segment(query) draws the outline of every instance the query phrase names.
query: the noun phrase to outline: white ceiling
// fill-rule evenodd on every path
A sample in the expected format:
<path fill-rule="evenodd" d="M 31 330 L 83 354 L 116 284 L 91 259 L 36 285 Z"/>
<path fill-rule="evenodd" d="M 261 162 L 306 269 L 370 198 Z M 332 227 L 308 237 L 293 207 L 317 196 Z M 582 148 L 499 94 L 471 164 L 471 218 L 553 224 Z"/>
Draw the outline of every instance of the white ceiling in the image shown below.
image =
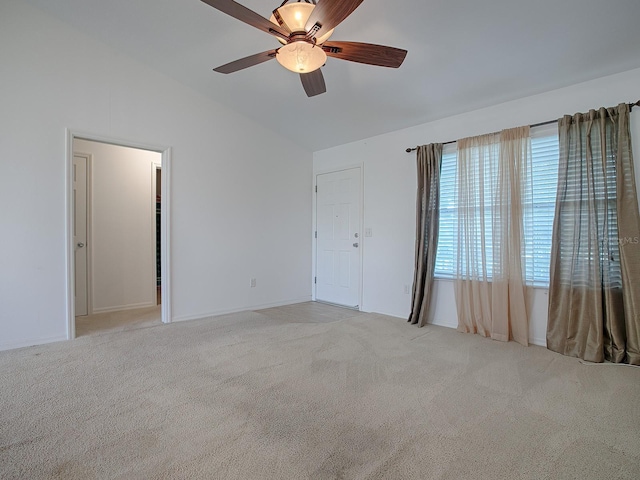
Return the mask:
<path fill-rule="evenodd" d="M 329 58 L 323 70 L 328 92 L 310 99 L 305 95 L 298 76 L 271 61 L 226 76 L 212 71 L 213 67 L 279 46 L 274 38 L 197 0 L 26 0 L 32 4 L 80 30 L 195 89 L 217 101 L 314 151 L 413 126 L 467 111 L 640 67 L 640 0 L 409 0 L 401 1 L 365 0 L 335 31 L 331 40 L 361 41 L 408 49 L 407 59 L 399 69 L 376 67 Z M 242 4 L 267 18 L 281 0 L 240 0 Z"/>

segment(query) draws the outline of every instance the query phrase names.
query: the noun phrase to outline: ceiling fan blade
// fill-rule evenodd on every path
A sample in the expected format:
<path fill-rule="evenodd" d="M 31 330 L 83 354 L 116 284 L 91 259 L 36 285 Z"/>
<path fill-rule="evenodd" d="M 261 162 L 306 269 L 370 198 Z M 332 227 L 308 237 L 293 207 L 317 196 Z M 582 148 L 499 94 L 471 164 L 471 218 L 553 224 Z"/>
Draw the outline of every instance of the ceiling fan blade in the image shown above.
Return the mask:
<path fill-rule="evenodd" d="M 312 97 L 326 92 L 326 87 L 323 75 L 320 68 L 312 72 L 304 74 L 300 74 L 301 81 L 304 89 L 308 97 Z"/>
<path fill-rule="evenodd" d="M 334 28 L 352 13 L 364 0 L 319 0 L 316 6 L 313 10 L 308 20 L 305 28 L 310 37 L 314 37 L 318 38 L 330 30 Z"/>
<path fill-rule="evenodd" d="M 232 0 L 200 0 L 203 2 L 222 12 L 227 14 L 241 21 L 272 35 L 280 37 L 284 39 L 288 39 L 289 33 L 282 27 L 272 23 L 272 22 L 246 7 Z"/>
<path fill-rule="evenodd" d="M 275 58 L 277 51 L 274 49 L 249 56 L 223 65 L 214 69 L 217 72 L 227 74 L 235 72 L 267 61 Z"/>
<path fill-rule="evenodd" d="M 403 62 L 407 54 L 407 50 L 386 46 L 357 42 L 331 41 L 333 42 L 325 42 L 322 47 L 327 56 L 360 63 L 394 68 L 398 68 Z"/>

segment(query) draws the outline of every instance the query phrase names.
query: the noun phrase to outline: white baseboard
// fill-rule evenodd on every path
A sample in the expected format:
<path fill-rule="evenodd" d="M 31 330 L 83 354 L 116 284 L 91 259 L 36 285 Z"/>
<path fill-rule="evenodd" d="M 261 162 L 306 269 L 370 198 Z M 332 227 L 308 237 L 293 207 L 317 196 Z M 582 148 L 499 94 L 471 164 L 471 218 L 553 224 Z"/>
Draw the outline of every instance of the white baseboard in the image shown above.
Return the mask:
<path fill-rule="evenodd" d="M 19 348 L 29 347 L 62 341 L 66 341 L 67 339 L 66 334 L 61 336 L 57 336 L 45 338 L 38 338 L 27 340 L 17 341 L 19 342 L 0 343 L 0 351 L 11 350 Z"/>
<path fill-rule="evenodd" d="M 429 324 L 439 326 L 445 327 L 453 329 L 457 329 L 457 323 L 455 323 L 448 321 L 439 320 L 435 321 L 429 322 Z"/>
<path fill-rule="evenodd" d="M 530 344 L 537 345 L 535 346 L 540 346 L 546 348 L 547 346 L 546 342 L 546 338 L 535 338 L 535 337 L 529 339 Z"/>
<path fill-rule="evenodd" d="M 546 348 L 546 338 L 541 338 L 533 337 L 529 339 L 529 343 L 533 345 L 540 346 Z M 441 321 L 435 321 L 428 323 L 433 325 L 446 327 L 448 328 L 457 329 L 457 323 L 445 322 Z"/>
<path fill-rule="evenodd" d="M 360 311 L 364 313 L 371 313 L 388 316 L 394 318 L 407 320 L 407 319 L 409 315 L 404 316 L 400 316 L 396 314 L 380 311 L 375 311 L 367 309 L 360 308 Z"/>
<path fill-rule="evenodd" d="M 252 305 L 229 309 L 220 310 L 209 312 L 192 315 L 173 317 L 171 322 L 178 322 L 194 320 L 235 313 L 246 311 L 250 311 L 276 307 L 312 301 L 311 295 L 284 301 L 256 305 Z"/>
<path fill-rule="evenodd" d="M 143 303 L 133 304 L 120 306 L 110 307 L 93 308 L 92 314 L 97 314 L 115 312 L 129 310 L 144 308 L 156 306 L 156 303 L 152 302 L 145 302 Z"/>

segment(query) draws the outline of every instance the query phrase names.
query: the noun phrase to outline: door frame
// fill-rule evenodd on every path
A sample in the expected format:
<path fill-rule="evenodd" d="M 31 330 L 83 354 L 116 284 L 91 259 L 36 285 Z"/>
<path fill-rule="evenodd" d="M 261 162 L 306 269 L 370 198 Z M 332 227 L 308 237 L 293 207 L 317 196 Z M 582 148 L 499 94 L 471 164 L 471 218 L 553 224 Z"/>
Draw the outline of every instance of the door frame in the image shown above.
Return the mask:
<path fill-rule="evenodd" d="M 364 250 L 365 246 L 364 237 L 364 163 L 359 163 L 340 167 L 318 170 L 313 172 L 312 199 L 312 250 L 313 254 L 312 265 L 312 276 L 311 280 L 312 286 L 312 300 L 316 302 L 316 291 L 317 285 L 315 281 L 317 277 L 317 260 L 318 256 L 316 235 L 317 229 L 317 178 L 319 175 L 335 173 L 347 170 L 358 169 L 360 173 L 360 193 L 359 197 L 360 205 L 360 214 L 358 219 L 360 235 L 360 247 L 358 252 L 360 265 L 358 272 L 359 279 L 358 304 L 358 310 L 363 312 L 363 284 Z"/>
<path fill-rule="evenodd" d="M 145 144 L 116 138 L 78 131 L 67 128 L 65 132 L 66 138 L 65 184 L 65 233 L 66 255 L 65 269 L 66 283 L 66 302 L 67 340 L 75 339 L 75 302 L 74 298 L 75 268 L 73 237 L 73 149 L 74 139 L 80 139 L 156 152 L 161 154 L 162 181 L 161 186 L 161 199 L 162 204 L 161 217 L 161 318 L 163 323 L 171 323 L 171 288 L 170 281 L 171 277 L 170 246 L 170 195 L 171 161 L 172 152 L 171 147 Z"/>

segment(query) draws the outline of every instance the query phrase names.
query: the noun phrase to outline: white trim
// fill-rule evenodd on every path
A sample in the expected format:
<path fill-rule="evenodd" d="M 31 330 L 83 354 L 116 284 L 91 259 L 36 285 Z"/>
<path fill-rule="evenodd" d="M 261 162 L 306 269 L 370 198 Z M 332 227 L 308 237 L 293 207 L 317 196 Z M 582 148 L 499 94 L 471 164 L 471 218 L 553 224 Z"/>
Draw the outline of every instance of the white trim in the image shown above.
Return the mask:
<path fill-rule="evenodd" d="M 546 339 L 547 338 L 542 338 L 544 339 L 533 337 L 535 338 L 530 338 L 529 341 L 530 344 L 542 347 L 547 348 Z"/>
<path fill-rule="evenodd" d="M 353 306 L 343 305 L 322 300 L 316 300 L 314 301 L 320 304 L 338 307 L 351 310 L 357 311 L 361 311 L 360 307 L 359 305 Z"/>
<path fill-rule="evenodd" d="M 317 278 L 317 240 L 314 233 L 317 232 L 317 177 L 321 175 L 356 169 L 360 170 L 360 207 L 359 230 L 359 257 L 360 261 L 358 303 L 356 307 L 358 311 L 363 311 L 362 303 L 363 297 L 364 265 L 364 250 L 365 246 L 364 235 L 364 210 L 365 206 L 364 197 L 365 186 L 364 181 L 364 163 L 363 162 L 347 166 L 343 166 L 336 168 L 318 170 L 313 172 L 312 199 L 312 273 L 312 291 L 311 300 L 316 301 L 316 284 L 314 280 Z M 347 305 L 345 308 L 354 308 Z"/>
<path fill-rule="evenodd" d="M 360 258 L 360 270 L 358 310 L 362 310 L 364 286 L 364 251 L 366 248 L 365 233 L 364 220 L 365 200 L 364 163 L 362 163 L 360 167 L 360 203 L 359 234 L 360 246 L 359 250 Z"/>
<path fill-rule="evenodd" d="M 171 208 L 170 195 L 170 189 L 172 150 L 170 146 L 162 151 L 161 176 L 161 318 L 163 323 L 172 323 L 170 272 L 171 272 L 170 223 Z"/>
<path fill-rule="evenodd" d="M 312 301 L 311 295 L 285 301 L 262 304 L 251 306 L 244 306 L 246 307 L 219 310 L 207 313 L 203 313 L 173 318 L 172 322 L 178 322 L 195 320 L 199 320 L 207 318 L 235 313 L 259 310 L 269 308 L 284 306 L 308 302 Z"/>
<path fill-rule="evenodd" d="M 0 343 L 0 351 L 11 350 L 20 348 L 36 346 L 45 344 L 58 342 L 67 340 L 67 337 L 63 335 L 56 336 L 43 338 L 37 338 L 28 340 L 24 340 L 16 342 L 4 343 Z"/>
<path fill-rule="evenodd" d="M 316 170 L 313 172 L 314 176 L 314 182 L 315 180 L 315 176 L 324 174 L 333 173 L 359 168 L 363 169 L 365 163 L 361 162 L 360 163 L 350 164 L 350 165 L 331 168 L 326 169 Z"/>
<path fill-rule="evenodd" d="M 99 314 L 113 312 L 146 308 L 154 307 L 158 305 L 154 301 L 153 303 L 147 302 L 142 302 L 144 303 L 133 304 L 118 306 L 113 306 L 107 307 L 97 308 L 93 310 L 93 314 Z"/>
<path fill-rule="evenodd" d="M 457 323 L 438 321 L 431 321 L 427 324 L 437 326 L 454 329 L 457 330 Z M 529 338 L 529 345 L 533 345 L 542 347 L 547 348 L 546 342 L 546 338 L 531 337 L 533 338 Z M 490 339 L 492 337 L 484 337 Z M 509 341 L 512 342 L 514 341 Z"/>
<path fill-rule="evenodd" d="M 131 148 L 151 151 L 159 153 L 162 153 L 171 147 L 152 145 L 139 142 L 135 142 L 125 139 L 103 136 L 90 133 L 67 129 L 68 133 L 73 136 L 73 139 L 81 139 L 90 141 Z"/>
<path fill-rule="evenodd" d="M 312 229 L 311 233 L 312 249 L 311 294 L 312 301 L 316 301 L 316 285 L 315 281 L 317 276 L 316 266 L 317 248 L 317 239 L 315 238 L 317 226 L 316 202 L 317 196 L 317 177 L 314 171 L 311 179 L 312 183 L 311 187 L 312 205 Z"/>
<path fill-rule="evenodd" d="M 66 293 L 66 307 L 65 312 L 67 319 L 67 333 L 66 338 L 70 340 L 75 338 L 75 309 L 74 288 L 75 280 L 74 263 L 73 234 L 73 142 L 74 136 L 70 130 L 66 128 L 66 141 L 65 182 L 65 236 L 66 256 L 65 261 Z"/>
<path fill-rule="evenodd" d="M 172 322 L 171 316 L 170 273 L 171 269 L 170 256 L 170 183 L 171 161 L 171 148 L 135 142 L 78 131 L 65 128 L 66 142 L 65 183 L 65 233 L 66 255 L 65 267 L 66 285 L 66 301 L 67 333 L 66 338 L 70 340 L 75 338 L 74 269 L 73 236 L 72 222 L 73 216 L 72 190 L 73 186 L 73 145 L 74 139 L 81 139 L 115 145 L 158 152 L 162 155 L 161 166 L 163 174 L 163 179 L 161 187 L 162 206 L 161 221 L 161 268 L 162 298 L 161 315 L 163 324 Z M 153 194 L 155 199 L 155 190 Z"/>
<path fill-rule="evenodd" d="M 455 329 L 457 330 L 457 324 L 456 322 L 437 320 L 436 321 L 435 319 L 427 323 L 430 325 L 432 325 Z"/>

